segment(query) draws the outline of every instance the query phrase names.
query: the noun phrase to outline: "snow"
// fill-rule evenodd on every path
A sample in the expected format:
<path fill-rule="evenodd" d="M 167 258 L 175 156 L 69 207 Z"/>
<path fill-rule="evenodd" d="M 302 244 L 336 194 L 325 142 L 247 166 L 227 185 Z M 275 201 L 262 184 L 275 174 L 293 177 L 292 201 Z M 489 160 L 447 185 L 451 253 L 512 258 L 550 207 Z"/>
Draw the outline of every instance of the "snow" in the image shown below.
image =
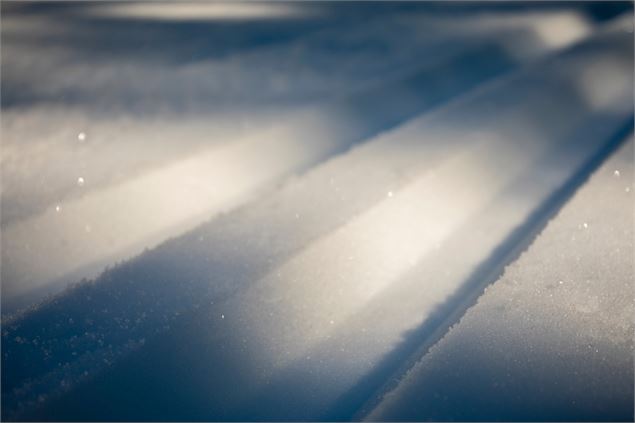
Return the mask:
<path fill-rule="evenodd" d="M 100 8 L 92 5 L 67 18 L 66 25 L 50 24 L 46 15 L 6 15 L 3 20 L 3 67 L 2 248 L 3 309 L 5 313 L 27 306 L 79 279 L 96 277 L 107 265 L 132 257 L 207 220 L 256 199 L 294 174 L 299 174 L 369 138 L 480 84 L 585 36 L 593 28 L 578 12 L 564 11 L 523 16 L 493 14 L 483 23 L 459 24 L 464 20 L 403 13 L 398 7 L 387 16 L 372 12 L 370 22 L 353 16 L 302 22 L 306 28 L 287 40 L 251 50 L 242 45 L 232 57 L 218 53 L 222 43 L 208 48 L 209 57 L 179 65 L 143 60 L 109 38 L 114 30 L 105 34 L 96 29 L 87 33 L 112 48 L 118 60 L 107 61 L 84 53 L 85 28 L 81 25 L 82 13 L 98 17 Z M 28 42 L 28 48 L 12 40 L 20 39 L 30 27 L 33 38 L 61 40 L 55 49 Z M 369 47 L 338 52 L 329 47 L 336 42 Z M 64 214 L 53 205 L 63 201 Z M 555 41 L 544 45 L 545 34 Z M 124 22 L 121 31 L 133 31 Z"/>
<path fill-rule="evenodd" d="M 508 266 L 499 280 L 492 284 L 460 321 L 403 378 L 366 417 L 371 420 L 467 420 L 628 421 L 633 419 L 633 343 L 635 304 L 633 298 L 633 221 L 634 209 L 632 196 L 623 189 L 633 185 L 633 138 L 611 157 L 574 196 L 516 262 Z"/>
<path fill-rule="evenodd" d="M 325 155 L 309 169 L 219 215 L 204 212 L 209 221 L 101 274 L 95 281 L 81 283 L 25 313 L 3 322 L 3 413 L 34 419 L 177 420 L 325 420 L 349 418 L 384 389 L 389 380 L 438 339 L 529 238 L 621 139 L 632 115 L 632 37 L 625 32 L 629 20 L 599 31 L 583 44 L 491 81 L 434 110 L 427 110 L 387 130 L 376 128 L 352 149 Z M 303 149 L 294 150 L 300 135 L 313 146 L 324 138 L 322 117 L 309 116 L 304 133 L 291 131 L 291 137 L 271 137 L 275 147 L 303 156 Z M 259 157 L 273 145 L 265 142 L 264 149 L 253 152 L 251 142 L 230 158 L 247 156 L 246 168 L 259 173 Z M 612 96 L 595 96 L 605 81 L 587 76 L 610 68 Z M 588 228 L 576 237 L 594 233 L 599 222 L 581 214 L 572 225 L 588 222 Z M 557 289 L 574 290 L 571 275 L 549 274 L 551 282 L 567 281 Z M 91 227 L 96 240 L 105 238 L 96 225 Z M 329 126 L 333 136 L 350 127 Z M 202 162 L 194 174 L 204 173 L 210 162 Z M 583 308 L 590 311 L 600 303 L 589 302 Z M 568 326 L 566 318 L 555 325 Z"/>

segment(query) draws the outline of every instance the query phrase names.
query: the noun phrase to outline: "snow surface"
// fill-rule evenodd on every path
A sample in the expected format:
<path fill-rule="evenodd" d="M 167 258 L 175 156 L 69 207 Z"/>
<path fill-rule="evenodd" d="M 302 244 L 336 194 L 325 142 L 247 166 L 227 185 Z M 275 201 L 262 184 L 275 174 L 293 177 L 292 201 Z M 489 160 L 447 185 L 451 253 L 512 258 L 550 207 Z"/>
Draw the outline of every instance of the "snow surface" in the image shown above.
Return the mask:
<path fill-rule="evenodd" d="M 179 23 L 151 22 L 135 25 L 114 18 L 97 6 L 61 8 L 57 13 L 7 14 L 3 17 L 2 216 L 3 246 L 2 252 L 3 312 L 7 314 L 61 290 L 67 283 L 97 276 L 107 265 L 125 259 L 263 194 L 291 175 L 303 171 L 367 139 L 511 69 L 582 38 L 593 26 L 579 12 L 568 10 L 528 14 L 484 14 L 483 20 L 408 13 L 398 8 L 354 14 L 314 15 L 273 23 L 223 27 L 209 39 L 204 27 L 179 33 Z M 250 46 L 248 38 L 272 31 L 268 26 L 276 25 L 278 41 Z M 139 55 L 119 37 L 127 35 L 144 44 L 144 55 Z M 159 56 L 146 34 L 154 34 L 165 43 Z M 234 51 L 223 51 L 227 37 L 238 43 Z M 180 46 L 194 49 L 187 61 Z M 101 45 L 110 53 L 94 50 Z"/>
<path fill-rule="evenodd" d="M 527 251 L 515 262 L 507 267 L 504 273 L 465 315 L 404 377 L 366 417 L 370 420 L 394 421 L 449 420 L 532 421 L 632 421 L 634 392 L 633 371 L 635 305 L 633 297 L 634 270 L 633 227 L 634 208 L 633 197 L 633 138 L 600 168 L 548 225 Z"/>
<path fill-rule="evenodd" d="M 473 296 L 489 282 L 600 161 L 606 157 L 632 127 L 633 57 L 632 20 L 625 19 L 595 33 L 579 45 L 489 82 L 443 106 L 402 123 L 318 165 L 251 201 L 106 272 L 94 281 L 81 283 L 27 312 L 3 321 L 2 346 L 3 418 L 46 420 L 176 420 L 343 419 L 357 416 L 420 351 L 438 340 Z"/>

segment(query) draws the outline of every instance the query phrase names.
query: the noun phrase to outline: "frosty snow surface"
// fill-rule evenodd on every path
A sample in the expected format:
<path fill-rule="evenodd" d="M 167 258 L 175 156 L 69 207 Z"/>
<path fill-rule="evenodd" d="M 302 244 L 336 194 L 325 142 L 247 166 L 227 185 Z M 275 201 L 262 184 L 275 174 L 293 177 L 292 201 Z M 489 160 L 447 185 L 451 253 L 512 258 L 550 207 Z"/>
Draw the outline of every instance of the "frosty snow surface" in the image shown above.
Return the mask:
<path fill-rule="evenodd" d="M 362 420 L 626 420 L 633 419 L 633 142 L 627 138 L 633 127 L 633 23 L 631 6 L 587 3 L 542 4 L 334 3 L 122 3 L 22 4 L 2 2 L 2 419 L 59 421 Z"/>

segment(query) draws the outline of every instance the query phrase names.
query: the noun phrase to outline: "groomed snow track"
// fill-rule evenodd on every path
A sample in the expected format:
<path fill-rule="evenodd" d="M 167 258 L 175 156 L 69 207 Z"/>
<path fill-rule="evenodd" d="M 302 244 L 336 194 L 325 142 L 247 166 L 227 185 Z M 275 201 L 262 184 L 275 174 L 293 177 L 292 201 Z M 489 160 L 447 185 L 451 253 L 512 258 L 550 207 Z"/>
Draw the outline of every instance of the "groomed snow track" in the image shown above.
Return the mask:
<path fill-rule="evenodd" d="M 347 420 L 408 417 L 444 419 L 444 415 L 417 414 L 417 403 L 398 402 L 403 379 L 417 387 L 415 367 L 493 284 L 597 168 L 627 139 L 633 128 L 633 11 L 596 21 L 589 5 L 526 5 L 522 8 L 450 6 L 366 4 L 356 13 L 349 4 L 305 3 L 239 9 L 241 13 L 268 13 L 305 21 L 302 31 L 288 21 L 264 45 L 238 45 L 233 53 L 212 49 L 211 58 L 180 67 L 154 58 L 118 67 L 75 46 L 47 84 L 20 91 L 31 78 L 19 49 L 39 51 L 24 40 L 17 23 L 69 18 L 57 35 L 63 44 L 78 31 L 101 43 L 98 24 L 143 25 L 159 33 L 164 27 L 138 21 L 145 11 L 117 3 L 31 9 L 3 3 L 3 102 L 2 339 L 2 420 L 76 421 Z M 141 102 L 126 112 L 138 120 L 111 112 L 155 90 L 158 106 Z M 633 419 L 632 406 L 612 403 L 611 419 Z M 229 85 L 243 82 L 265 84 L 258 95 Z M 266 73 L 289 75 L 286 84 L 265 85 Z M 579 416 L 573 404 L 543 418 Z M 81 151 L 68 141 L 71 122 L 77 130 L 72 143 L 96 140 Z M 349 54 L 332 46 L 339 40 L 356 52 L 368 45 L 369 53 Z M 494 420 L 504 415 L 489 411 L 458 414 Z M 130 85 L 113 77 L 121 70 L 142 80 Z M 404 46 L 390 31 L 398 27 L 413 36 Z M 24 188 L 39 178 L 52 182 L 28 193 Z M 251 24 L 255 39 L 268 27 L 260 20 Z M 186 20 L 181 29 L 193 24 L 195 41 L 206 26 Z M 86 82 L 68 84 L 64 66 Z M 315 75 L 299 65 L 312 56 Z M 48 154 L 61 160 L 56 164 L 37 159 Z M 298 55 L 281 67 L 276 64 L 286 55 Z M 58 168 L 78 158 L 83 165 Z M 211 85 L 208 70 L 221 82 Z M 49 65 L 46 56 L 31 60 Z M 103 92 L 103 100 L 86 99 Z"/>

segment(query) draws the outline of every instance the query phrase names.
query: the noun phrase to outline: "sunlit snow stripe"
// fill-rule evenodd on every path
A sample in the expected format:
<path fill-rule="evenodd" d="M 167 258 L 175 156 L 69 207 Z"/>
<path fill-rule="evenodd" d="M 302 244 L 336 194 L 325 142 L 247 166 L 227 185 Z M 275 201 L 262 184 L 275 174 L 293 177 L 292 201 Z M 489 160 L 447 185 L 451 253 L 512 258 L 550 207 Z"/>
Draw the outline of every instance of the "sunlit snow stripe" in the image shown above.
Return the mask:
<path fill-rule="evenodd" d="M 633 279 L 633 136 L 630 141 L 611 156 L 574 195 L 515 262 L 509 265 L 497 280 L 429 352 L 422 351 L 411 360 L 409 371 L 398 376 L 359 417 L 375 421 L 415 421 L 448 419 L 466 421 L 513 421 L 517 420 L 548 421 L 600 420 L 633 421 L 633 341 L 635 304 L 632 299 Z M 394 307 L 389 312 L 396 317 L 405 313 Z M 475 238 L 469 247 L 477 248 L 480 238 Z"/>
<path fill-rule="evenodd" d="M 351 388 L 373 393 L 373 381 L 356 387 L 354 382 L 371 373 L 384 356 L 400 345 L 403 336 L 434 319 L 438 308 L 458 306 L 463 298 L 453 299 L 480 266 L 489 262 L 492 270 L 503 264 L 508 252 L 496 250 L 513 237 L 512 249 L 524 238 L 512 234 L 519 227 L 529 234 L 538 223 L 532 215 L 550 203 L 548 199 L 605 149 L 628 121 L 631 114 L 631 63 L 629 35 L 623 29 L 601 38 L 558 61 L 443 113 L 438 120 L 423 121 L 418 132 L 404 131 L 409 136 L 418 136 L 423 142 L 438 143 L 448 142 L 434 130 L 439 127 L 462 128 L 451 133 L 465 150 L 400 190 L 386 191 L 386 199 L 327 236 L 316 241 L 271 272 L 267 277 L 213 310 L 210 342 L 257 352 L 247 371 L 236 369 L 236 377 L 243 381 L 264 379 L 261 392 L 250 392 L 249 406 L 260 419 L 343 418 L 337 400 Z M 498 113 L 483 114 L 477 110 L 498 98 Z M 394 136 L 386 148 L 398 150 L 407 141 Z M 609 81 L 587 75 L 602 73 L 597 69 L 611 69 Z M 286 408 L 268 407 L 282 396 L 288 400 Z M 433 324 L 428 333 L 416 335 L 422 344 L 436 328 Z M 586 97 L 588 92 L 602 92 L 602 99 Z M 409 359 L 408 350 L 392 360 Z M 463 127 L 466 112 L 475 116 Z M 382 376 L 391 377 L 390 365 Z M 205 333 L 193 335 L 205 339 Z"/>
<path fill-rule="evenodd" d="M 280 2 L 221 2 L 206 3 L 140 3 L 98 4 L 82 11 L 84 15 L 105 18 L 112 18 L 178 21 L 202 21 L 219 20 L 223 21 L 261 19 L 283 19 L 307 17 L 316 14 L 315 7 L 309 7 L 305 5 Z"/>
<path fill-rule="evenodd" d="M 508 56 L 514 48 L 514 40 L 519 41 L 524 32 L 513 30 L 499 41 L 493 41 L 484 35 L 482 40 L 451 48 L 444 54 L 422 59 L 425 66 L 417 72 L 358 93 L 313 109 L 281 117 L 283 123 L 257 133 L 224 143 L 198 155 L 141 175 L 127 182 L 93 191 L 82 197 L 62 204 L 53 204 L 43 214 L 3 227 L 2 273 L 4 302 L 48 283 L 95 276 L 105 264 L 123 259 L 141 251 L 144 246 L 152 245 L 246 201 L 292 172 L 306 168 L 346 148 L 353 143 L 461 92 L 516 65 Z M 522 46 L 515 49 L 513 61 L 526 61 L 550 49 L 552 44 L 524 51 Z M 574 19 L 575 36 L 581 36 L 588 28 Z M 91 181 L 80 175 L 83 187 L 90 186 Z M 576 37 L 569 37 L 562 42 L 572 41 Z M 532 26 L 530 20 L 521 24 Z"/>
<path fill-rule="evenodd" d="M 212 298 L 209 304 L 175 321 L 169 331 L 146 344 L 138 353 L 99 378 L 64 396 L 62 416 L 88 417 L 93 409 L 88 403 L 107 393 L 109 404 L 148 402 L 164 418 L 180 420 L 340 419 L 350 417 L 416 348 L 424 344 L 439 326 L 425 326 L 439 308 L 460 309 L 464 283 L 480 282 L 503 264 L 509 253 L 527 238 L 541 221 L 533 215 L 553 213 L 553 196 L 568 184 L 578 184 L 615 141 L 614 137 L 632 118 L 632 39 L 628 25 L 602 35 L 553 60 L 480 91 L 428 117 L 421 118 L 312 172 L 306 179 L 299 177 L 297 192 L 330 190 L 329 179 L 354 169 L 357 162 L 367 160 L 394 170 L 418 163 L 419 154 L 407 155 L 413 145 L 432 146 L 447 140 L 454 155 L 437 157 L 437 164 L 411 175 L 411 182 L 383 191 L 382 201 L 279 262 L 263 278 L 238 286 L 227 300 Z M 237 260 L 220 272 L 211 264 L 207 269 L 212 282 L 242 278 L 243 263 Z M 176 392 L 189 392 L 186 397 L 173 398 L 164 406 L 158 401 L 167 385 Z M 355 201 L 354 187 L 364 185 L 366 173 L 357 171 L 358 180 L 350 178 L 350 201 Z M 179 246 L 186 251 L 201 233 L 193 233 Z M 250 249 L 250 232 L 246 230 L 244 239 L 233 247 Z M 118 419 L 130 419 L 129 409 L 111 410 Z M 611 82 L 587 76 L 605 73 L 610 68 Z M 301 195 L 278 206 L 293 209 Z M 323 210 L 334 220 L 338 210 Z M 401 344 L 414 340 L 414 344 L 402 351 Z M 275 222 L 278 214 L 272 211 L 269 221 Z M 303 215 L 287 223 L 292 228 Z M 238 213 L 233 224 L 242 227 Z M 189 252 L 198 253 L 196 243 Z M 217 254 L 212 247 L 207 257 Z"/>
<path fill-rule="evenodd" d="M 179 242 L 169 244 L 178 248 L 162 248 L 163 252 L 174 253 L 180 248 L 181 256 L 155 255 L 159 260 L 148 263 L 145 259 L 153 254 L 148 254 L 130 262 L 125 268 L 137 270 L 136 277 L 134 272 L 112 272 L 94 284 L 89 284 L 35 310 L 17 322 L 11 322 L 9 333 L 3 343 L 5 354 L 14 353 L 22 348 L 37 350 L 28 344 L 30 334 L 24 328 L 36 321 L 38 343 L 47 334 L 55 337 L 59 344 L 71 345 L 78 339 L 84 340 L 95 333 L 76 332 L 64 313 L 55 314 L 55 310 L 69 310 L 75 323 L 101 317 L 98 312 L 120 303 L 134 305 L 118 310 L 117 321 L 98 334 L 114 340 L 114 351 L 122 351 L 117 340 L 122 337 L 134 337 L 139 345 L 143 345 L 147 336 L 153 334 L 153 330 L 134 332 L 128 321 L 136 319 L 138 315 L 158 313 L 157 320 L 172 325 L 174 319 L 178 325 L 174 331 L 167 334 L 168 342 L 163 344 L 159 339 L 144 350 L 142 362 L 133 360 L 133 371 L 126 371 L 125 365 L 116 369 L 113 377 L 122 377 L 120 371 L 134 377 L 140 369 L 149 373 L 147 382 L 151 385 L 137 391 L 133 389 L 119 392 L 124 395 L 147 395 L 146 398 L 152 398 L 152 388 L 160 389 L 165 386 L 164 365 L 180 367 L 185 371 L 179 375 L 191 375 L 192 371 L 203 378 L 203 384 L 197 385 L 185 376 L 175 384 L 185 383 L 185 393 L 194 386 L 197 393 L 202 391 L 218 397 L 201 404 L 209 414 L 226 408 L 219 398 L 229 398 L 240 407 L 233 410 L 234 417 L 242 410 L 272 415 L 282 412 L 298 417 L 303 414 L 315 416 L 332 409 L 333 396 L 342 393 L 342 387 L 349 387 L 357 375 L 377 364 L 377 355 L 389 348 L 393 348 L 401 333 L 397 333 L 398 326 L 392 318 L 381 319 L 387 315 L 367 313 L 370 305 L 376 303 L 401 308 L 402 303 L 388 301 L 389 290 L 395 286 L 397 299 L 406 297 L 405 310 L 409 304 L 415 308 L 415 313 L 427 312 L 427 308 L 418 309 L 419 305 L 403 287 L 399 273 L 405 265 L 398 257 L 389 259 L 390 273 L 396 277 L 385 280 L 375 280 L 378 295 L 368 295 L 364 292 L 358 297 L 354 290 L 356 281 L 346 281 L 345 301 L 333 303 L 341 305 L 349 300 L 352 312 L 335 308 L 331 310 L 334 318 L 329 319 L 327 329 L 320 328 L 316 337 L 305 321 L 299 321 L 296 313 L 304 311 L 285 306 L 284 298 L 268 297 L 269 302 L 278 301 L 281 313 L 274 309 L 268 317 L 265 312 L 267 307 L 262 306 L 262 313 L 257 311 L 260 299 L 255 297 L 254 310 L 250 310 L 249 306 L 261 284 L 267 284 L 267 280 L 277 279 L 275 268 L 284 269 L 298 265 L 298 257 L 309 256 L 317 261 L 306 268 L 300 263 L 296 277 L 306 277 L 303 273 L 324 269 L 328 270 L 328 261 L 320 261 L 316 255 L 314 246 L 320 246 L 319 253 L 330 254 L 323 246 L 334 245 L 333 240 L 345 239 L 352 233 L 354 239 L 358 234 L 353 229 L 361 222 L 374 222 L 377 218 L 385 228 L 395 223 L 382 218 L 396 210 L 386 206 L 389 199 L 396 199 L 398 204 L 418 182 L 431 180 L 431 174 L 424 171 L 436 172 L 443 169 L 457 169 L 450 164 L 454 161 L 461 161 L 461 148 L 466 148 L 484 161 L 495 160 L 497 155 L 507 151 L 504 144 L 496 150 L 490 139 L 497 139 L 490 129 L 479 133 L 466 135 L 466 129 L 482 128 L 481 118 L 486 117 L 491 124 L 492 115 L 496 116 L 495 132 L 507 140 L 543 140 L 566 139 L 572 127 L 586 120 L 590 123 L 590 128 L 584 128 L 583 135 L 594 135 L 586 139 L 594 145 L 603 134 L 595 124 L 603 121 L 609 127 L 611 122 L 599 116 L 589 119 L 589 110 L 614 111 L 618 116 L 625 107 L 613 97 L 621 91 L 614 89 L 622 87 L 621 61 L 601 60 L 601 55 L 591 49 L 599 66 L 583 67 L 582 73 L 587 76 L 582 96 L 570 95 L 568 79 L 572 72 L 567 65 L 558 70 L 563 72 L 552 79 L 539 77 L 541 70 L 535 70 L 534 81 L 529 90 L 514 90 L 514 84 L 518 83 L 518 79 L 508 80 L 503 90 L 499 82 L 499 88 L 491 94 L 494 87 L 489 86 L 490 96 L 481 91 L 477 97 L 471 96 L 427 118 L 421 119 L 348 154 L 340 157 L 296 179 L 292 195 L 277 195 L 281 193 L 289 194 L 289 190 L 281 190 L 263 202 L 255 202 L 240 212 L 227 215 L 222 223 L 208 225 L 205 229 L 216 228 L 218 234 L 242 228 L 242 237 L 227 238 L 236 243 L 224 246 L 222 236 L 208 245 L 198 240 L 204 239 L 208 232 L 200 229 L 184 236 Z M 190 298 L 183 304 L 183 291 L 191 288 L 188 274 L 167 274 L 165 279 L 160 277 L 163 270 L 173 268 L 178 271 L 180 266 L 186 266 L 193 261 L 200 266 L 201 275 L 209 279 L 210 285 L 221 284 L 225 281 L 242 281 L 246 284 L 237 284 L 234 292 L 238 299 L 243 294 L 246 301 L 232 300 L 225 306 L 217 307 L 223 300 L 199 294 L 193 302 Z M 273 224 L 264 231 L 272 243 L 262 243 L 263 249 L 275 250 L 278 246 L 270 244 L 291 244 L 286 253 L 272 256 L 271 269 L 263 281 L 249 274 L 249 262 L 252 258 L 254 239 L 258 234 L 251 231 L 249 224 L 268 225 Z M 92 352 L 89 348 L 77 352 L 86 354 L 70 366 L 56 369 L 47 374 L 47 381 L 62 379 L 67 385 L 75 383 L 73 377 L 94 368 L 91 362 Z M 316 289 L 323 280 L 308 280 L 316 295 L 306 302 L 307 318 L 325 302 L 324 293 Z M 276 340 L 272 335 L 279 336 L 282 340 L 286 334 L 309 332 L 305 347 L 298 341 L 289 341 L 287 350 L 283 346 L 272 346 Z M 191 310 L 193 305 L 211 308 L 211 321 L 194 316 L 192 320 L 175 317 L 187 310 Z M 341 209 L 325 202 L 323 194 L 336 191 L 344 197 L 340 205 L 356 202 L 356 206 Z M 513 109 L 528 99 L 529 109 L 535 112 L 516 115 L 514 119 L 506 119 L 508 109 Z M 141 295 L 150 296 L 149 287 L 158 290 L 158 303 L 151 303 L 153 310 L 144 308 L 148 304 L 141 301 Z M 38 392 L 46 383 L 38 385 L 37 375 L 25 385 L 20 385 L 28 395 Z M 376 232 L 377 237 L 385 235 L 389 239 L 410 239 L 410 235 L 401 227 L 394 235 L 390 232 Z M 607 74 L 607 68 L 612 79 L 607 87 L 610 95 L 605 95 L 599 79 L 587 75 Z M 451 291 L 454 287 L 450 284 L 441 284 L 429 297 L 433 302 L 442 298 L 446 289 Z M 263 389 L 262 380 L 266 382 L 265 394 L 256 392 L 254 396 L 258 405 L 245 406 L 249 401 L 246 391 L 252 386 L 256 391 Z M 410 244 L 405 248 L 416 253 L 412 256 L 424 255 L 423 261 L 430 253 L 430 245 L 422 247 Z M 364 252 L 367 264 L 385 245 L 376 244 Z M 360 337 L 358 333 L 366 333 L 369 323 L 378 326 L 385 321 L 384 332 L 375 331 L 369 336 Z M 565 154 L 554 157 L 566 165 L 557 167 L 565 177 L 571 170 Z M 463 224 L 454 231 L 459 240 L 452 251 L 459 251 L 464 244 Z M 493 214 L 489 215 L 490 223 L 494 224 L 498 221 L 501 204 L 494 200 Z M 398 322 L 402 329 L 413 325 L 411 318 L 418 322 L 422 315 L 416 314 Z M 93 295 L 96 302 L 77 310 L 75 306 L 85 300 L 83 294 Z M 248 388 L 239 388 L 240 394 L 230 389 L 228 395 L 220 395 L 220 390 L 227 391 L 227 385 L 240 385 L 241 380 Z M 522 147 L 511 145 L 510 149 L 514 157 L 520 151 L 532 151 L 531 145 Z M 226 248 L 227 252 L 233 249 L 234 256 L 224 263 L 219 252 Z M 62 334 L 56 337 L 54 327 L 59 327 L 60 319 L 69 341 Z M 484 231 L 480 236 L 493 242 L 497 233 Z M 249 210 L 254 210 L 255 221 L 242 221 L 241 217 L 247 215 Z M 324 236 L 311 243 L 312 237 L 297 236 L 298 232 Z M 524 207 L 508 195 L 512 210 Z M 153 268 L 147 264 L 163 264 L 157 273 L 144 272 Z M 484 143 L 491 154 L 483 154 L 475 145 Z M 475 225 L 467 233 L 478 234 L 482 229 L 482 225 Z M 375 193 L 375 197 L 362 193 L 368 184 Z M 259 354 L 265 352 L 280 353 L 271 364 L 271 355 Z M 413 289 L 417 289 L 421 279 L 417 275 L 413 280 Z M 178 408 L 178 402 L 172 412 L 181 413 L 192 409 Z M 324 363 L 317 367 L 304 364 L 314 360 Z M 550 93 L 556 101 L 545 101 L 545 93 Z M 171 284 L 170 296 L 160 289 Z M 275 409 L 267 406 L 279 401 L 282 406 Z M 280 324 L 280 329 L 268 331 L 272 324 Z M 341 366 L 346 366 L 346 359 L 352 372 L 343 371 Z M 363 324 L 355 327 L 353 322 L 362 317 Z M 38 317 L 46 319 L 46 325 L 37 324 Z M 404 223 L 414 218 L 409 214 L 404 214 Z M 256 283 L 255 289 L 245 291 L 244 287 Z M 289 322 L 297 322 L 299 327 L 289 329 Z M 366 342 L 380 344 L 365 349 Z M 548 188 L 552 188 L 553 179 L 546 179 Z M 288 275 L 277 283 L 289 283 Z M 321 338 L 340 340 L 330 344 Z M 302 213 L 295 213 L 293 209 L 305 207 Z M 450 242 L 444 241 L 438 248 L 443 249 Z M 528 201 L 533 204 L 537 197 L 529 196 Z M 550 137 L 544 134 L 544 127 L 549 128 Z M 312 220 L 307 221 L 308 211 L 313 213 Z M 311 352 L 304 357 L 300 354 L 307 349 Z M 416 137 L 422 133 L 427 135 L 424 140 Z M 501 97 L 509 96 L 509 102 L 501 101 Z M 373 173 L 373 164 L 376 168 L 387 167 L 383 171 L 376 169 Z M 357 271 L 361 268 L 358 263 L 352 263 Z M 317 405 L 317 398 L 324 398 L 321 405 Z M 588 153 L 587 146 L 581 149 L 582 154 Z M 31 368 L 33 363 L 27 361 L 24 366 Z M 123 385 L 135 384 L 135 380 L 120 384 Z M 447 234 L 441 233 L 437 238 L 447 238 Z M 518 127 L 526 129 L 518 136 Z M 388 210 L 383 213 L 374 213 L 373 210 Z M 417 263 L 408 263 L 415 271 Z M 439 146 L 433 141 L 446 140 Z M 414 197 L 412 202 L 419 203 L 421 199 Z M 153 384 L 153 378 L 157 378 L 161 383 Z M 154 357 L 150 365 L 145 359 Z M 446 270 L 437 268 L 437 275 Z M 170 353 L 164 355 L 160 352 L 167 349 Z M 561 110 L 568 110 L 571 114 L 563 114 Z M 115 398 L 118 392 L 108 392 Z M 259 395 L 265 399 L 258 404 Z M 514 165 L 511 159 L 505 166 Z M 192 261 L 184 260 L 189 256 L 193 256 Z M 348 235 L 342 238 L 339 234 L 344 232 Z M 454 158 L 448 153 L 454 153 L 459 155 Z M 363 281 L 358 282 L 357 288 L 363 285 Z M 86 391 L 90 397 L 90 384 Z M 481 222 L 480 217 L 470 218 Z M 182 413 L 177 420 L 185 419 Z M 66 375 L 71 378 L 71 382 L 65 379 Z M 458 271 L 462 271 L 461 266 L 456 266 Z M 519 93 L 523 96 L 517 97 L 512 96 Z M 117 280 L 108 279 L 113 275 Z M 271 207 L 261 207 L 264 203 Z M 306 191 L 305 197 L 299 194 Z M 41 331 L 44 326 L 50 329 Z M 448 218 L 457 218 L 449 214 Z M 359 297 L 363 301 L 355 302 Z M 368 219 L 369 212 L 373 219 Z M 216 267 L 221 262 L 224 266 Z M 315 201 L 310 202 L 312 195 Z M 505 225 L 511 222 L 504 220 Z M 415 225 L 419 224 L 415 217 Z M 530 168 L 529 174 L 534 175 Z M 330 226 L 334 231 L 327 230 Z M 214 358 L 222 359 L 215 362 Z M 341 330 L 344 335 L 338 335 Z"/>

